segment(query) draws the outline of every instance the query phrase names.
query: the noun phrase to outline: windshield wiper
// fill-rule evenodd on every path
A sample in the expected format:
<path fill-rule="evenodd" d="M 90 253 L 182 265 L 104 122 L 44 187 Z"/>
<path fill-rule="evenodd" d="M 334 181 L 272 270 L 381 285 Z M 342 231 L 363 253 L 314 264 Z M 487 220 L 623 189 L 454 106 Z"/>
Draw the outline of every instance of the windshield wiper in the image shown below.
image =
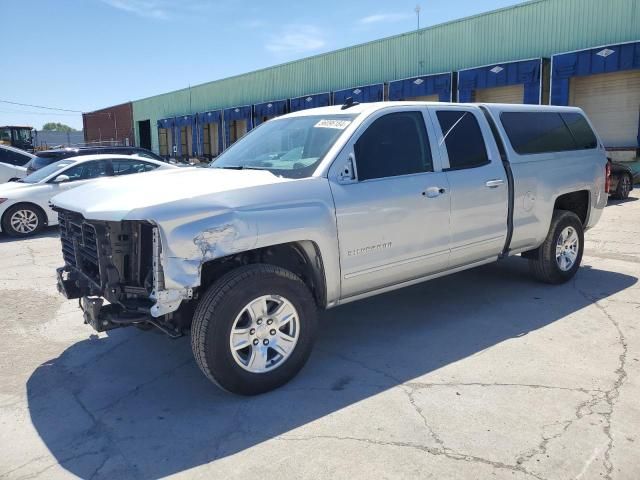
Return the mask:
<path fill-rule="evenodd" d="M 250 166 L 238 165 L 236 166 L 228 166 L 216 167 L 214 166 L 213 168 L 229 169 L 236 170 L 269 170 L 269 167 Z"/>

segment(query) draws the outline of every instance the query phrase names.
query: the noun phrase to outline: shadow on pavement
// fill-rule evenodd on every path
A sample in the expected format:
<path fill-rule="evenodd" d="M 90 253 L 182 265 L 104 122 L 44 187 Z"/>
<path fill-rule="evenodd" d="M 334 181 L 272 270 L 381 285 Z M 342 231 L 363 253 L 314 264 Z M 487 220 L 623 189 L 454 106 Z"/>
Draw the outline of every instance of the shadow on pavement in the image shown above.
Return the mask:
<path fill-rule="evenodd" d="M 34 235 L 26 237 L 13 237 L 8 235 L 4 233 L 0 233 L 0 244 L 4 243 L 19 242 L 25 240 L 29 240 L 43 238 L 55 238 L 59 236 L 58 226 L 53 226 L 51 227 L 46 227 L 40 232 Z"/>
<path fill-rule="evenodd" d="M 607 205 L 608 207 L 612 206 L 616 206 L 623 205 L 629 203 L 634 202 L 638 200 L 638 198 L 633 197 L 629 197 L 626 199 L 622 199 L 624 200 L 609 198 Z"/>
<path fill-rule="evenodd" d="M 108 338 L 83 340 L 69 347 L 62 355 L 38 367 L 27 382 L 30 418 L 46 446 L 65 469 L 82 478 L 93 477 L 108 460 L 109 474 L 150 479 L 174 474 L 237 453 L 369 398 L 385 390 L 424 375 L 508 340 L 541 328 L 593 303 L 571 283 L 557 287 L 539 284 L 529 278 L 526 262 L 516 257 L 497 265 L 490 265 L 327 311 L 322 315 L 318 341 L 309 362 L 296 379 L 277 391 L 247 399 L 222 392 L 205 378 L 195 365 L 187 337 L 174 342 L 160 335 L 129 329 L 113 331 Z M 605 298 L 638 282 L 635 277 L 583 267 L 576 280 L 598 298 Z"/>

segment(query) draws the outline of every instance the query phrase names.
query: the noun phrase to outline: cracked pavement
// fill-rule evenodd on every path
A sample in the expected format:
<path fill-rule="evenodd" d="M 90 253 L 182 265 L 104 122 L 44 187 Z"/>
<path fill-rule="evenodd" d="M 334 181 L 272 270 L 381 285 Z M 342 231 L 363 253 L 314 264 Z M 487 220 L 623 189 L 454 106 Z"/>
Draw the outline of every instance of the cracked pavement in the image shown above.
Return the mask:
<path fill-rule="evenodd" d="M 583 266 L 573 282 L 557 287 L 538 284 L 529 277 L 525 261 L 515 258 L 331 310 L 322 314 L 318 342 L 308 364 L 294 381 L 274 392 L 250 399 L 224 393 L 206 380 L 193 361 L 188 339 L 171 340 L 158 333 L 128 328 L 97 335 L 84 323 L 76 302 L 63 300 L 55 291 L 55 268 L 61 264 L 60 246 L 54 229 L 33 239 L 15 241 L 0 235 L 0 320 L 4 334 L 0 340 L 0 479 L 117 478 L 277 478 L 559 479 L 640 479 L 640 234 L 640 195 L 634 191 L 630 201 L 610 203 L 599 225 L 587 234 Z"/>

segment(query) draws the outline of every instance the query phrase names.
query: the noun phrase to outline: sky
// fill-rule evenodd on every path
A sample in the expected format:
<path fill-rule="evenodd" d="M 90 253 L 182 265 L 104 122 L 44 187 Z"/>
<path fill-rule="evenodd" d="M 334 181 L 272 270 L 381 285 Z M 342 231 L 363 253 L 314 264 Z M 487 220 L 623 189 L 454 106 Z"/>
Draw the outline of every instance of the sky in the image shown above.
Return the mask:
<path fill-rule="evenodd" d="M 83 127 L 80 113 L 39 109 L 1 102 L 6 101 L 80 111 L 89 111 L 178 89 L 413 30 L 417 27 L 416 4 L 420 4 L 420 26 L 424 27 L 520 3 L 520 0 L 262 0 L 0 0 L 0 40 L 3 44 L 0 73 L 0 125 L 29 125 L 39 129 L 46 122 L 61 122 L 78 129 Z"/>

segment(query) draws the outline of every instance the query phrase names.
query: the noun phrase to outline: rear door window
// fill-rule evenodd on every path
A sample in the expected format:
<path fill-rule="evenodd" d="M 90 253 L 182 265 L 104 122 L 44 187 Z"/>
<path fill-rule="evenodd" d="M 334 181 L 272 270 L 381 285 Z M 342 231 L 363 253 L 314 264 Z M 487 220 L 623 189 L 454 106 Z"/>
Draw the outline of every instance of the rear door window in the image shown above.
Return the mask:
<path fill-rule="evenodd" d="M 158 166 L 153 164 L 139 160 L 133 159 L 113 159 L 112 162 L 114 175 L 118 176 L 145 172 L 153 170 Z"/>
<path fill-rule="evenodd" d="M 422 112 L 398 112 L 385 115 L 375 120 L 360 137 L 355 144 L 355 153 L 359 180 L 364 180 L 389 177 L 433 171 L 431 153 L 423 116 Z"/>
<path fill-rule="evenodd" d="M 479 167 L 488 164 L 489 160 L 486 147 L 481 129 L 474 114 L 469 111 L 457 110 L 441 110 L 436 112 L 437 117 L 440 124 L 448 155 L 450 167 L 449 170 L 456 170 Z"/>

